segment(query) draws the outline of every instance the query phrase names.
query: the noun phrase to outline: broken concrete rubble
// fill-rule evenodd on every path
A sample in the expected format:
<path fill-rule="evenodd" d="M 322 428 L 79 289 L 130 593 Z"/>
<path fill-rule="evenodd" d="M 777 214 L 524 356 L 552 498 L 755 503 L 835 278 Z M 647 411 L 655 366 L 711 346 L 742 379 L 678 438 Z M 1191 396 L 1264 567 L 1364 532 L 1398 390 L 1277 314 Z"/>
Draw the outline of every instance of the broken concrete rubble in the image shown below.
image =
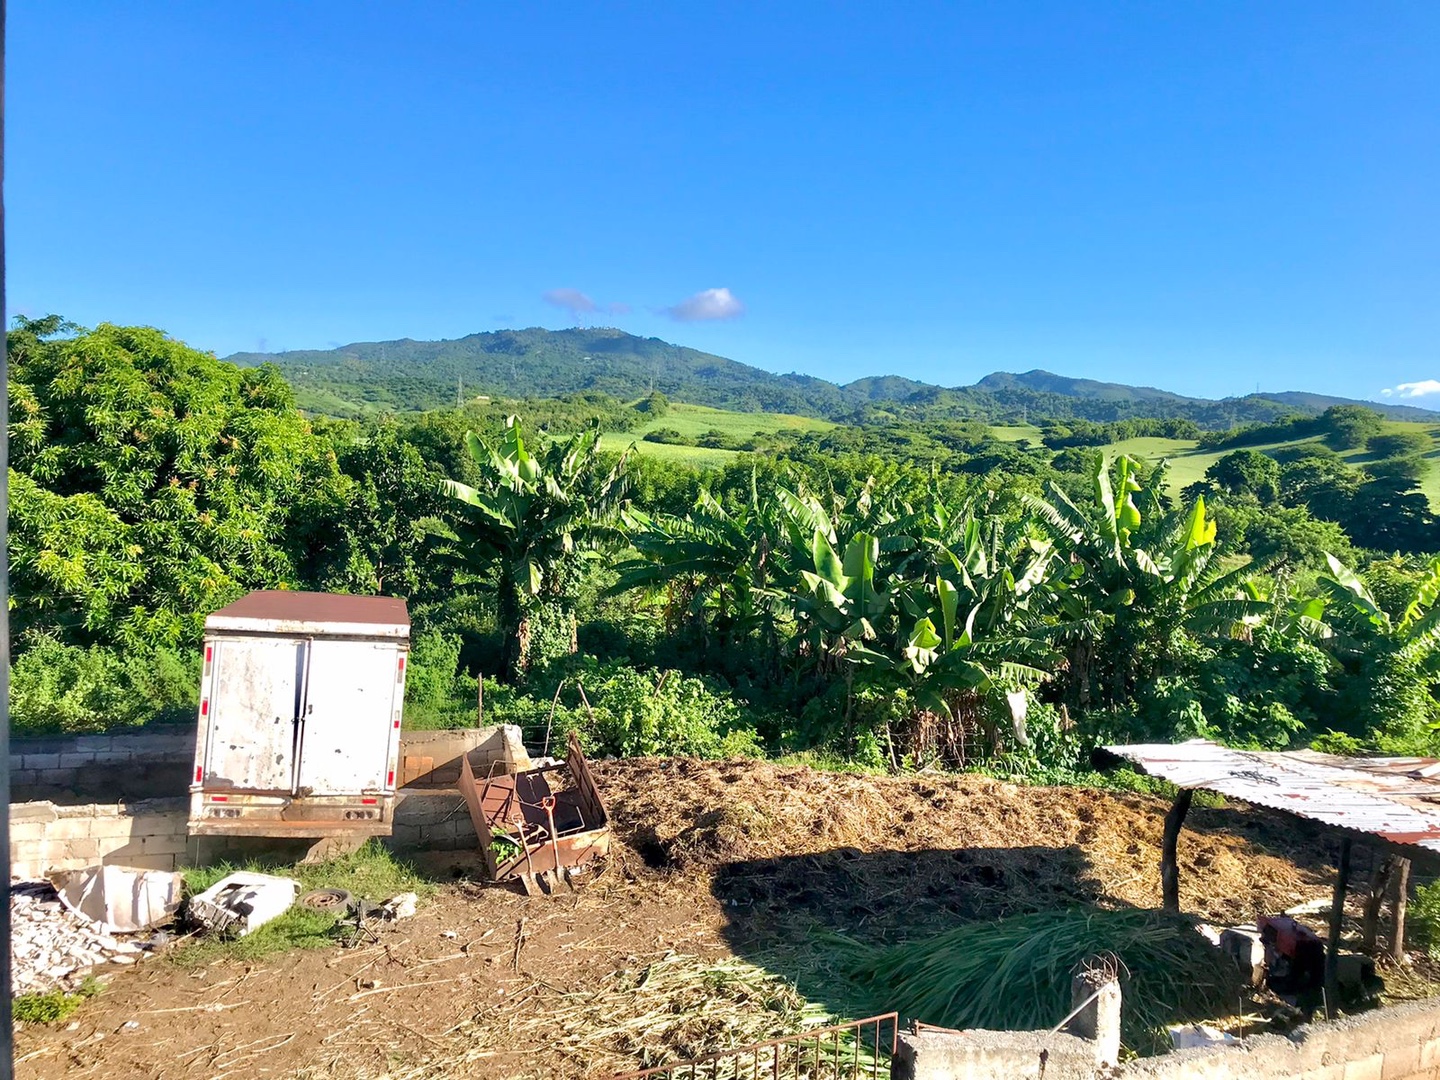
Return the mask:
<path fill-rule="evenodd" d="M 51 882 L 20 882 L 11 885 L 11 944 L 12 990 L 15 995 L 60 991 L 71 992 L 79 989 L 86 977 L 108 964 L 134 964 L 157 949 L 169 936 L 163 933 L 118 937 L 65 908 Z"/>

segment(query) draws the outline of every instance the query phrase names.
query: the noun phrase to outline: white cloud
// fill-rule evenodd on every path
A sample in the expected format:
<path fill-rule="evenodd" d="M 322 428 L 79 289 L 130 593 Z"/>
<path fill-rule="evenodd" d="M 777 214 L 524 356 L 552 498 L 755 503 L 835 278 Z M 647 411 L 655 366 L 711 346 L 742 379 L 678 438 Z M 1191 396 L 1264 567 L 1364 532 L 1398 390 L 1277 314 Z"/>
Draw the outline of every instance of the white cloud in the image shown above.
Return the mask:
<path fill-rule="evenodd" d="M 1381 394 L 1386 397 L 1397 396 L 1403 398 L 1413 398 L 1436 394 L 1440 394 L 1440 380 L 1434 379 L 1426 379 L 1419 381 L 1399 384 L 1395 387 L 1382 390 Z"/>
<path fill-rule="evenodd" d="M 727 288 L 714 288 L 701 291 L 662 311 L 672 318 L 681 321 L 699 321 L 728 319 L 737 317 L 745 311 L 743 303 Z"/>
<path fill-rule="evenodd" d="M 592 298 L 577 289 L 569 288 L 559 288 L 546 291 L 542 297 L 545 302 L 568 311 L 576 316 L 597 311 L 597 304 Z"/>

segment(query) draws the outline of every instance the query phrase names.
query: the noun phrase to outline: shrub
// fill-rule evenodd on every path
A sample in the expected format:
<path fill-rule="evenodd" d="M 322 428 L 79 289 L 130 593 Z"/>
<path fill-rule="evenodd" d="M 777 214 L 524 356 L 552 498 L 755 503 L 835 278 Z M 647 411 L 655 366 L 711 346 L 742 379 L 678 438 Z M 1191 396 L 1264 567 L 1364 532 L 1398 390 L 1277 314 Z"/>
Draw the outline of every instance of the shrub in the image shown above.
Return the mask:
<path fill-rule="evenodd" d="M 591 708 L 557 710 L 552 747 L 566 730 L 575 729 L 587 751 L 614 756 L 676 755 L 715 758 L 762 755 L 762 748 L 740 700 L 700 679 L 669 670 L 642 673 L 630 667 L 612 666 L 578 675 Z"/>
<path fill-rule="evenodd" d="M 1440 880 L 1429 884 L 1417 886 L 1414 899 L 1408 909 L 1408 918 L 1414 940 L 1426 949 L 1427 954 L 1433 959 L 1440 959 Z"/>
<path fill-rule="evenodd" d="M 16 733 L 91 732 L 158 721 L 182 721 L 192 717 L 197 702 L 199 674 L 198 653 L 192 658 L 166 648 L 121 650 L 98 646 L 84 647 L 66 644 L 49 635 L 37 634 L 23 640 L 11 674 L 10 719 Z"/>

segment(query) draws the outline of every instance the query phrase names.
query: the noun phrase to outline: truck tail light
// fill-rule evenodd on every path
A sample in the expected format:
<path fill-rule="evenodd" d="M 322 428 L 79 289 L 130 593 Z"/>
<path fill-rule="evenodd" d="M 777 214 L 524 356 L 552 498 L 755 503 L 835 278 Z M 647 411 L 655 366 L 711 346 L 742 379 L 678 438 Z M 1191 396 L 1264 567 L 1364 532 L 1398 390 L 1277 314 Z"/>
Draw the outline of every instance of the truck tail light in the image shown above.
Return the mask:
<path fill-rule="evenodd" d="M 401 720 L 398 718 L 393 721 L 393 729 L 398 730 L 401 725 Z"/>
<path fill-rule="evenodd" d="M 374 798 L 370 798 L 362 798 L 361 801 L 362 805 L 375 805 L 378 803 L 378 799 Z"/>
<path fill-rule="evenodd" d="M 394 787 L 395 771 L 392 769 L 387 772 L 387 787 Z"/>
<path fill-rule="evenodd" d="M 200 710 L 201 717 L 205 717 L 208 716 L 208 697 L 202 699 Z"/>
<path fill-rule="evenodd" d="M 211 797 L 211 801 L 219 803 L 228 802 L 228 796 L 218 795 Z"/>
<path fill-rule="evenodd" d="M 404 654 L 401 654 L 398 659 L 398 671 L 403 674 L 405 668 L 406 658 Z"/>
<path fill-rule="evenodd" d="M 195 783 L 201 783 L 203 780 L 203 765 L 197 765 L 195 769 Z"/>

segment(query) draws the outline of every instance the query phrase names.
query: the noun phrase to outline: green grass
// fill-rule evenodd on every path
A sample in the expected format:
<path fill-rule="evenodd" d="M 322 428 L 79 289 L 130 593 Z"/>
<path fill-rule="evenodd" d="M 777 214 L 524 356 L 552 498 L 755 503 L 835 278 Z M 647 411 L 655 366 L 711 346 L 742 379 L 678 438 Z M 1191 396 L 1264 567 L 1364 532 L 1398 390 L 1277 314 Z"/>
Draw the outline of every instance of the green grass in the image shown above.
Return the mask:
<path fill-rule="evenodd" d="M 12 1000 L 12 1015 L 15 1022 L 24 1023 L 54 1023 L 67 1019 L 76 1012 L 85 1001 L 99 993 L 101 989 L 99 982 L 92 977 L 87 977 L 76 992 L 67 993 L 57 989 L 44 994 L 35 993 L 19 995 Z"/>
<path fill-rule="evenodd" d="M 759 433 L 769 434 L 783 430 L 824 431 L 837 426 L 831 422 L 793 414 L 731 411 L 696 405 L 672 403 L 664 415 L 646 422 L 627 432 L 607 432 L 602 436 L 601 445 L 605 450 L 620 451 L 634 444 L 637 452 L 701 468 L 720 468 L 739 452 L 730 450 L 645 442 L 642 437 L 650 431 L 665 429 L 677 431 L 683 436 L 696 438 L 713 430 L 735 438 L 743 438 Z"/>
<path fill-rule="evenodd" d="M 1042 431 L 1039 427 L 1029 424 L 1021 425 L 1008 425 L 992 426 L 989 431 L 996 439 L 1007 442 L 1018 442 L 1022 440 L 1029 440 L 1032 444 L 1040 445 Z"/>
<path fill-rule="evenodd" d="M 197 895 L 237 869 L 292 878 L 301 882 L 300 894 L 321 887 L 338 887 L 377 903 L 403 892 L 412 891 L 423 897 L 434 894 L 434 885 L 419 875 L 409 864 L 396 860 L 392 853 L 373 840 L 352 854 L 312 865 L 278 866 L 254 862 L 239 866 L 228 864 L 184 870 L 186 896 Z M 251 960 L 294 949 L 322 948 L 336 944 L 337 916 L 296 906 L 245 937 L 229 939 L 220 936 L 196 937 L 170 954 L 172 961 L 184 967 L 199 966 L 223 959 Z"/>
<path fill-rule="evenodd" d="M 1184 487 L 1203 479 L 1205 472 L 1217 461 L 1234 450 L 1205 451 L 1197 448 L 1195 441 L 1147 437 L 1121 441 L 1102 447 L 1107 453 L 1124 454 L 1154 463 L 1165 457 L 1170 465 L 1168 480 L 1170 490 L 1177 495 Z M 1440 426 L 1423 423 L 1400 421 L 1387 421 L 1384 428 L 1387 433 L 1418 430 L 1429 434 L 1436 446 L 1426 456 L 1431 466 L 1419 485 L 1433 508 L 1440 509 Z M 1272 455 L 1306 445 L 1321 445 L 1322 439 L 1317 437 L 1257 445 L 1249 448 Z M 1361 448 L 1340 453 L 1341 458 L 1356 468 L 1374 460 L 1374 455 Z M 1000 437 L 1000 433 L 1018 430 L 1011 428 L 992 429 Z"/>

